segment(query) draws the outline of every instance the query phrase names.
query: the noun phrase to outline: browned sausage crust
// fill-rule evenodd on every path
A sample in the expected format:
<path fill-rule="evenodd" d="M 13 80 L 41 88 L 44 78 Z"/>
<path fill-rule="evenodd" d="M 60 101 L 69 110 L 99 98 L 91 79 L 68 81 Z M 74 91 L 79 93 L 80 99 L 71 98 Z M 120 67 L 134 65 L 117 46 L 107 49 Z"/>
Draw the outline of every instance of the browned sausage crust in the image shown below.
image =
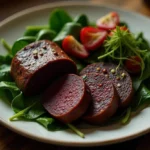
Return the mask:
<path fill-rule="evenodd" d="M 45 88 L 48 83 L 58 76 L 60 76 L 66 73 L 76 73 L 77 69 L 75 63 L 62 51 L 60 47 L 59 47 L 54 43 L 50 41 L 46 40 L 42 40 L 42 41 L 35 42 L 25 47 L 16 54 L 12 61 L 11 66 L 11 74 L 15 81 L 18 87 L 27 95 L 33 95 L 38 93 Z"/>
<path fill-rule="evenodd" d="M 120 104 L 121 107 L 125 107 L 129 105 L 131 103 L 133 96 L 133 87 L 131 78 L 129 74 L 122 68 L 117 68 L 117 65 L 111 63 L 107 63 L 101 62 L 99 63 L 97 63 L 89 65 L 83 69 L 80 73 L 80 75 L 82 75 L 86 73 L 93 72 L 101 73 L 106 74 L 104 75 L 110 79 L 110 80 L 114 85 L 119 95 L 121 103 Z"/>
<path fill-rule="evenodd" d="M 76 75 L 72 74 L 68 74 L 64 76 L 57 80 L 52 84 L 50 86 L 46 91 L 43 96 L 42 101 L 42 103 L 44 107 L 52 116 L 65 123 L 69 123 L 77 119 L 82 116 L 87 109 L 90 103 L 91 99 L 91 95 L 87 92 L 85 84 L 82 78 Z"/>
<path fill-rule="evenodd" d="M 86 113 L 83 118 L 87 121 L 92 124 L 99 124 L 103 123 L 109 119 L 112 115 L 114 115 L 117 110 L 119 103 L 119 97 L 113 85 L 105 76 L 106 75 L 95 73 L 88 73 L 84 75 L 83 75 L 85 82 L 89 89 L 91 93 L 92 99 L 92 103 Z"/>

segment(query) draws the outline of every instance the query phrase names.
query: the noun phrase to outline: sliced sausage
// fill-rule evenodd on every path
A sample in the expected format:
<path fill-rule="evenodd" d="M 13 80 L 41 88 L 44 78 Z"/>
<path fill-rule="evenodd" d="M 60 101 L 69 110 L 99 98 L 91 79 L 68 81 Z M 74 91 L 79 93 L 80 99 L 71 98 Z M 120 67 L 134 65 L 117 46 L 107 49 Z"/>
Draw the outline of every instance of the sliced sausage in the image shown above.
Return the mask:
<path fill-rule="evenodd" d="M 15 81 L 18 87 L 27 95 L 32 95 L 36 94 L 40 92 L 55 78 L 64 74 L 69 73 L 76 73 L 77 69 L 75 63 L 62 51 L 60 47 L 59 47 L 54 43 L 50 41 L 46 40 L 36 42 L 32 43 L 25 47 L 16 54 L 12 61 L 11 66 L 11 74 Z"/>
<path fill-rule="evenodd" d="M 101 73 L 106 74 L 104 75 L 110 79 L 110 80 L 114 85 L 117 90 L 118 93 L 120 98 L 121 104 L 120 102 L 120 107 L 124 107 L 128 106 L 131 102 L 133 97 L 133 87 L 131 78 L 129 74 L 122 68 L 121 67 L 117 68 L 117 65 L 111 63 L 107 63 L 99 62 L 101 63 L 97 63 L 89 65 L 83 69 L 80 73 L 80 75 L 82 75 L 86 73 L 93 72 Z"/>
<path fill-rule="evenodd" d="M 106 75 L 95 73 L 88 73 L 82 76 L 84 77 L 85 82 L 89 89 L 91 93 L 92 98 L 92 102 L 89 108 L 85 114 L 83 118 L 83 119 L 92 124 L 99 124 L 103 123 L 109 119 L 110 117 L 114 115 L 118 107 L 119 103 L 119 97 L 117 92 L 115 88 L 111 82 L 104 76 Z"/>
<path fill-rule="evenodd" d="M 91 96 L 87 90 L 86 91 L 86 86 L 82 78 L 74 74 L 68 74 L 62 77 L 57 80 L 52 84 L 50 86 L 46 91 L 43 96 L 42 101 L 42 103 L 44 107 L 52 116 L 65 123 L 69 123 L 77 119 L 83 115 L 87 109 L 89 105 L 91 100 Z"/>

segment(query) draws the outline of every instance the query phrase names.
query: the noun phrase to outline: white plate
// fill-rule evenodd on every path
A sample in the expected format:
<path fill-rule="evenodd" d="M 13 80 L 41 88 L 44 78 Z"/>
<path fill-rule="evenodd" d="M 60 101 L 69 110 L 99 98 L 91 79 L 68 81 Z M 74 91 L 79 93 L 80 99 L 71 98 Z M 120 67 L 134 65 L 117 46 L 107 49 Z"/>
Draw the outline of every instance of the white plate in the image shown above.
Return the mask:
<path fill-rule="evenodd" d="M 83 128 L 82 130 L 85 134 L 85 138 L 83 139 L 79 137 L 73 133 L 69 130 L 65 131 L 52 132 L 48 131 L 37 123 L 20 121 L 12 122 L 8 121 L 8 118 L 13 115 L 13 111 L 11 109 L 7 104 L 0 100 L 0 120 L 3 125 L 12 130 L 24 136 L 43 142 L 63 145 L 78 146 L 89 146 L 104 145 L 108 144 L 115 143 L 131 139 L 146 133 L 150 132 L 150 107 L 145 109 L 131 119 L 130 123 L 124 126 L 116 125 L 112 125 L 105 127 L 93 127 L 86 129 Z M 149 28 L 150 24 L 150 20 L 147 18 L 138 14 L 131 12 L 124 11 L 117 8 L 113 8 L 97 5 L 90 3 L 80 2 L 72 2 L 74 3 L 66 2 L 59 3 L 52 3 L 29 9 L 19 13 L 12 16 L 0 23 L 0 36 L 7 40 L 11 44 L 18 38 L 23 35 L 24 30 L 27 25 L 44 25 L 48 23 L 49 14 L 53 9 L 57 7 L 62 8 L 66 10 L 73 16 L 83 13 L 87 15 L 91 21 L 95 21 L 97 19 L 101 16 L 109 12 L 113 11 L 117 11 L 121 16 L 121 20 L 125 21 L 129 24 L 131 31 L 136 33 L 141 31 L 144 32 L 145 37 L 150 41 L 150 30 Z M 2 47 L 0 47 L 0 53 L 4 52 Z"/>

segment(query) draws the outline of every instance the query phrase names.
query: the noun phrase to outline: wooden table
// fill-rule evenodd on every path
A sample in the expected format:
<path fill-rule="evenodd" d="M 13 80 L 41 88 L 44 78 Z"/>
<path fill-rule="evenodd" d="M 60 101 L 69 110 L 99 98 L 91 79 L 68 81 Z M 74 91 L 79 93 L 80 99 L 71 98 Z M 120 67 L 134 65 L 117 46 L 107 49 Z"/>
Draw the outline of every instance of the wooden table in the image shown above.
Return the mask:
<path fill-rule="evenodd" d="M 91 148 L 75 148 L 65 147 L 47 144 L 42 143 L 26 138 L 15 133 L 11 131 L 0 125 L 0 150 L 35 150 L 33 149 L 40 150 L 81 150 L 90 149 L 90 150 L 94 149 L 97 150 L 101 149 L 102 150 L 117 149 L 121 149 L 121 150 L 125 149 L 140 150 L 150 150 L 150 134 L 145 135 L 136 139 L 121 143 L 107 146 Z M 53 2 L 56 0 L 20 0 L 22 1 L 16 0 L 1 0 L 0 3 L 0 21 L 4 19 L 14 13 L 29 7 L 49 2 Z M 90 0 L 94 3 L 105 4 L 112 4 L 117 6 L 120 8 L 122 8 L 134 11 L 143 14 L 147 16 L 150 16 L 150 7 L 144 3 L 144 0 L 123 0 L 125 1 L 119 0 Z"/>

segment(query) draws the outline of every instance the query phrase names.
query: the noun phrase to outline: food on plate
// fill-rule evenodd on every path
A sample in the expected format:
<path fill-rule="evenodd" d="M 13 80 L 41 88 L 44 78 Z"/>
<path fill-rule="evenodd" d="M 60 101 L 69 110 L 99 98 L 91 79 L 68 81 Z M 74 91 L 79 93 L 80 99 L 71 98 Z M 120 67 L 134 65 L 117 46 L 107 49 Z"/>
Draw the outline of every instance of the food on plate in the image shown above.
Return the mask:
<path fill-rule="evenodd" d="M 149 43 L 145 38 L 142 32 L 138 34 L 132 32 L 129 25 L 125 22 L 119 21 L 123 18 L 116 12 L 111 12 L 105 15 L 99 14 L 99 17 L 93 22 L 84 14 L 77 14 L 77 16 L 73 17 L 63 9 L 57 9 L 51 12 L 48 24 L 43 26 L 27 26 L 23 36 L 16 40 L 11 47 L 3 38 L 1 41 L 8 53 L 4 56 L 0 55 L 0 95 L 9 101 L 15 114 L 9 120 L 22 120 L 34 121 L 42 125 L 47 129 L 52 131 L 66 129 L 66 125 L 81 137 L 85 137 L 74 125 L 78 126 L 83 121 L 92 124 L 102 124 L 116 122 L 124 124 L 128 123 L 131 117 L 132 112 L 141 110 L 140 107 L 144 108 L 144 104 L 149 103 L 150 89 L 149 85 L 150 75 L 150 48 Z"/>
<path fill-rule="evenodd" d="M 89 27 L 86 27 L 82 28 L 81 33 L 80 31 L 80 36 L 81 42 L 82 42 L 86 49 L 90 51 L 90 50 L 94 50 L 98 49 L 101 45 L 102 46 L 103 43 L 106 38 L 108 33 L 107 32 L 107 31 L 93 27 L 87 26 Z"/>
<path fill-rule="evenodd" d="M 139 74 L 141 71 L 141 61 L 140 57 L 136 56 L 131 56 L 130 58 L 125 61 L 125 67 L 127 71 L 133 74 Z"/>
<path fill-rule="evenodd" d="M 97 20 L 96 24 L 99 29 L 111 30 L 117 28 L 115 27 L 119 24 L 120 20 L 119 16 L 117 12 L 110 12 L 110 13 L 104 16 Z"/>
<path fill-rule="evenodd" d="M 41 40 L 43 41 L 38 41 L 34 43 L 32 43 L 26 46 L 21 50 L 17 52 L 17 53 L 14 57 L 11 64 L 11 74 L 17 85 L 25 94 L 26 95 L 33 95 L 37 94 L 43 90 L 48 84 L 57 77 L 62 75 L 66 73 L 76 73 L 76 66 L 74 62 L 64 53 L 61 48 L 54 43 L 46 40 Z"/>
<path fill-rule="evenodd" d="M 121 67 L 117 68 L 117 65 L 116 65 L 112 63 L 108 63 L 100 62 L 101 63 L 97 63 L 89 65 L 83 69 L 80 73 L 80 75 L 81 75 L 94 72 L 99 73 L 101 73 L 105 75 L 115 87 L 119 95 L 120 101 L 120 106 L 123 107 L 127 107 L 131 102 L 133 98 L 133 91 L 132 80 L 129 74 L 122 68 Z"/>
<path fill-rule="evenodd" d="M 51 84 L 49 88 L 44 93 L 44 95 L 42 99 L 42 103 L 45 109 L 55 118 L 65 123 L 71 123 L 71 122 L 76 120 L 84 114 L 88 107 L 91 101 L 91 96 L 82 78 L 74 74 L 68 74 L 58 79 L 58 80 Z"/>
<path fill-rule="evenodd" d="M 119 97 L 117 92 L 114 86 L 104 74 L 95 73 L 91 72 L 93 73 L 87 73 L 83 75 L 85 82 L 89 89 L 92 97 L 92 102 L 89 108 L 85 114 L 84 113 L 83 119 L 87 121 L 88 123 L 93 124 L 101 124 L 107 121 L 110 117 L 114 115 L 118 108 L 119 104 Z"/>
<path fill-rule="evenodd" d="M 77 58 L 82 59 L 87 58 L 89 55 L 88 51 L 87 51 L 83 45 L 76 40 L 73 36 L 69 35 L 70 36 L 66 36 L 63 41 L 62 44 L 63 50 L 68 54 Z"/>

